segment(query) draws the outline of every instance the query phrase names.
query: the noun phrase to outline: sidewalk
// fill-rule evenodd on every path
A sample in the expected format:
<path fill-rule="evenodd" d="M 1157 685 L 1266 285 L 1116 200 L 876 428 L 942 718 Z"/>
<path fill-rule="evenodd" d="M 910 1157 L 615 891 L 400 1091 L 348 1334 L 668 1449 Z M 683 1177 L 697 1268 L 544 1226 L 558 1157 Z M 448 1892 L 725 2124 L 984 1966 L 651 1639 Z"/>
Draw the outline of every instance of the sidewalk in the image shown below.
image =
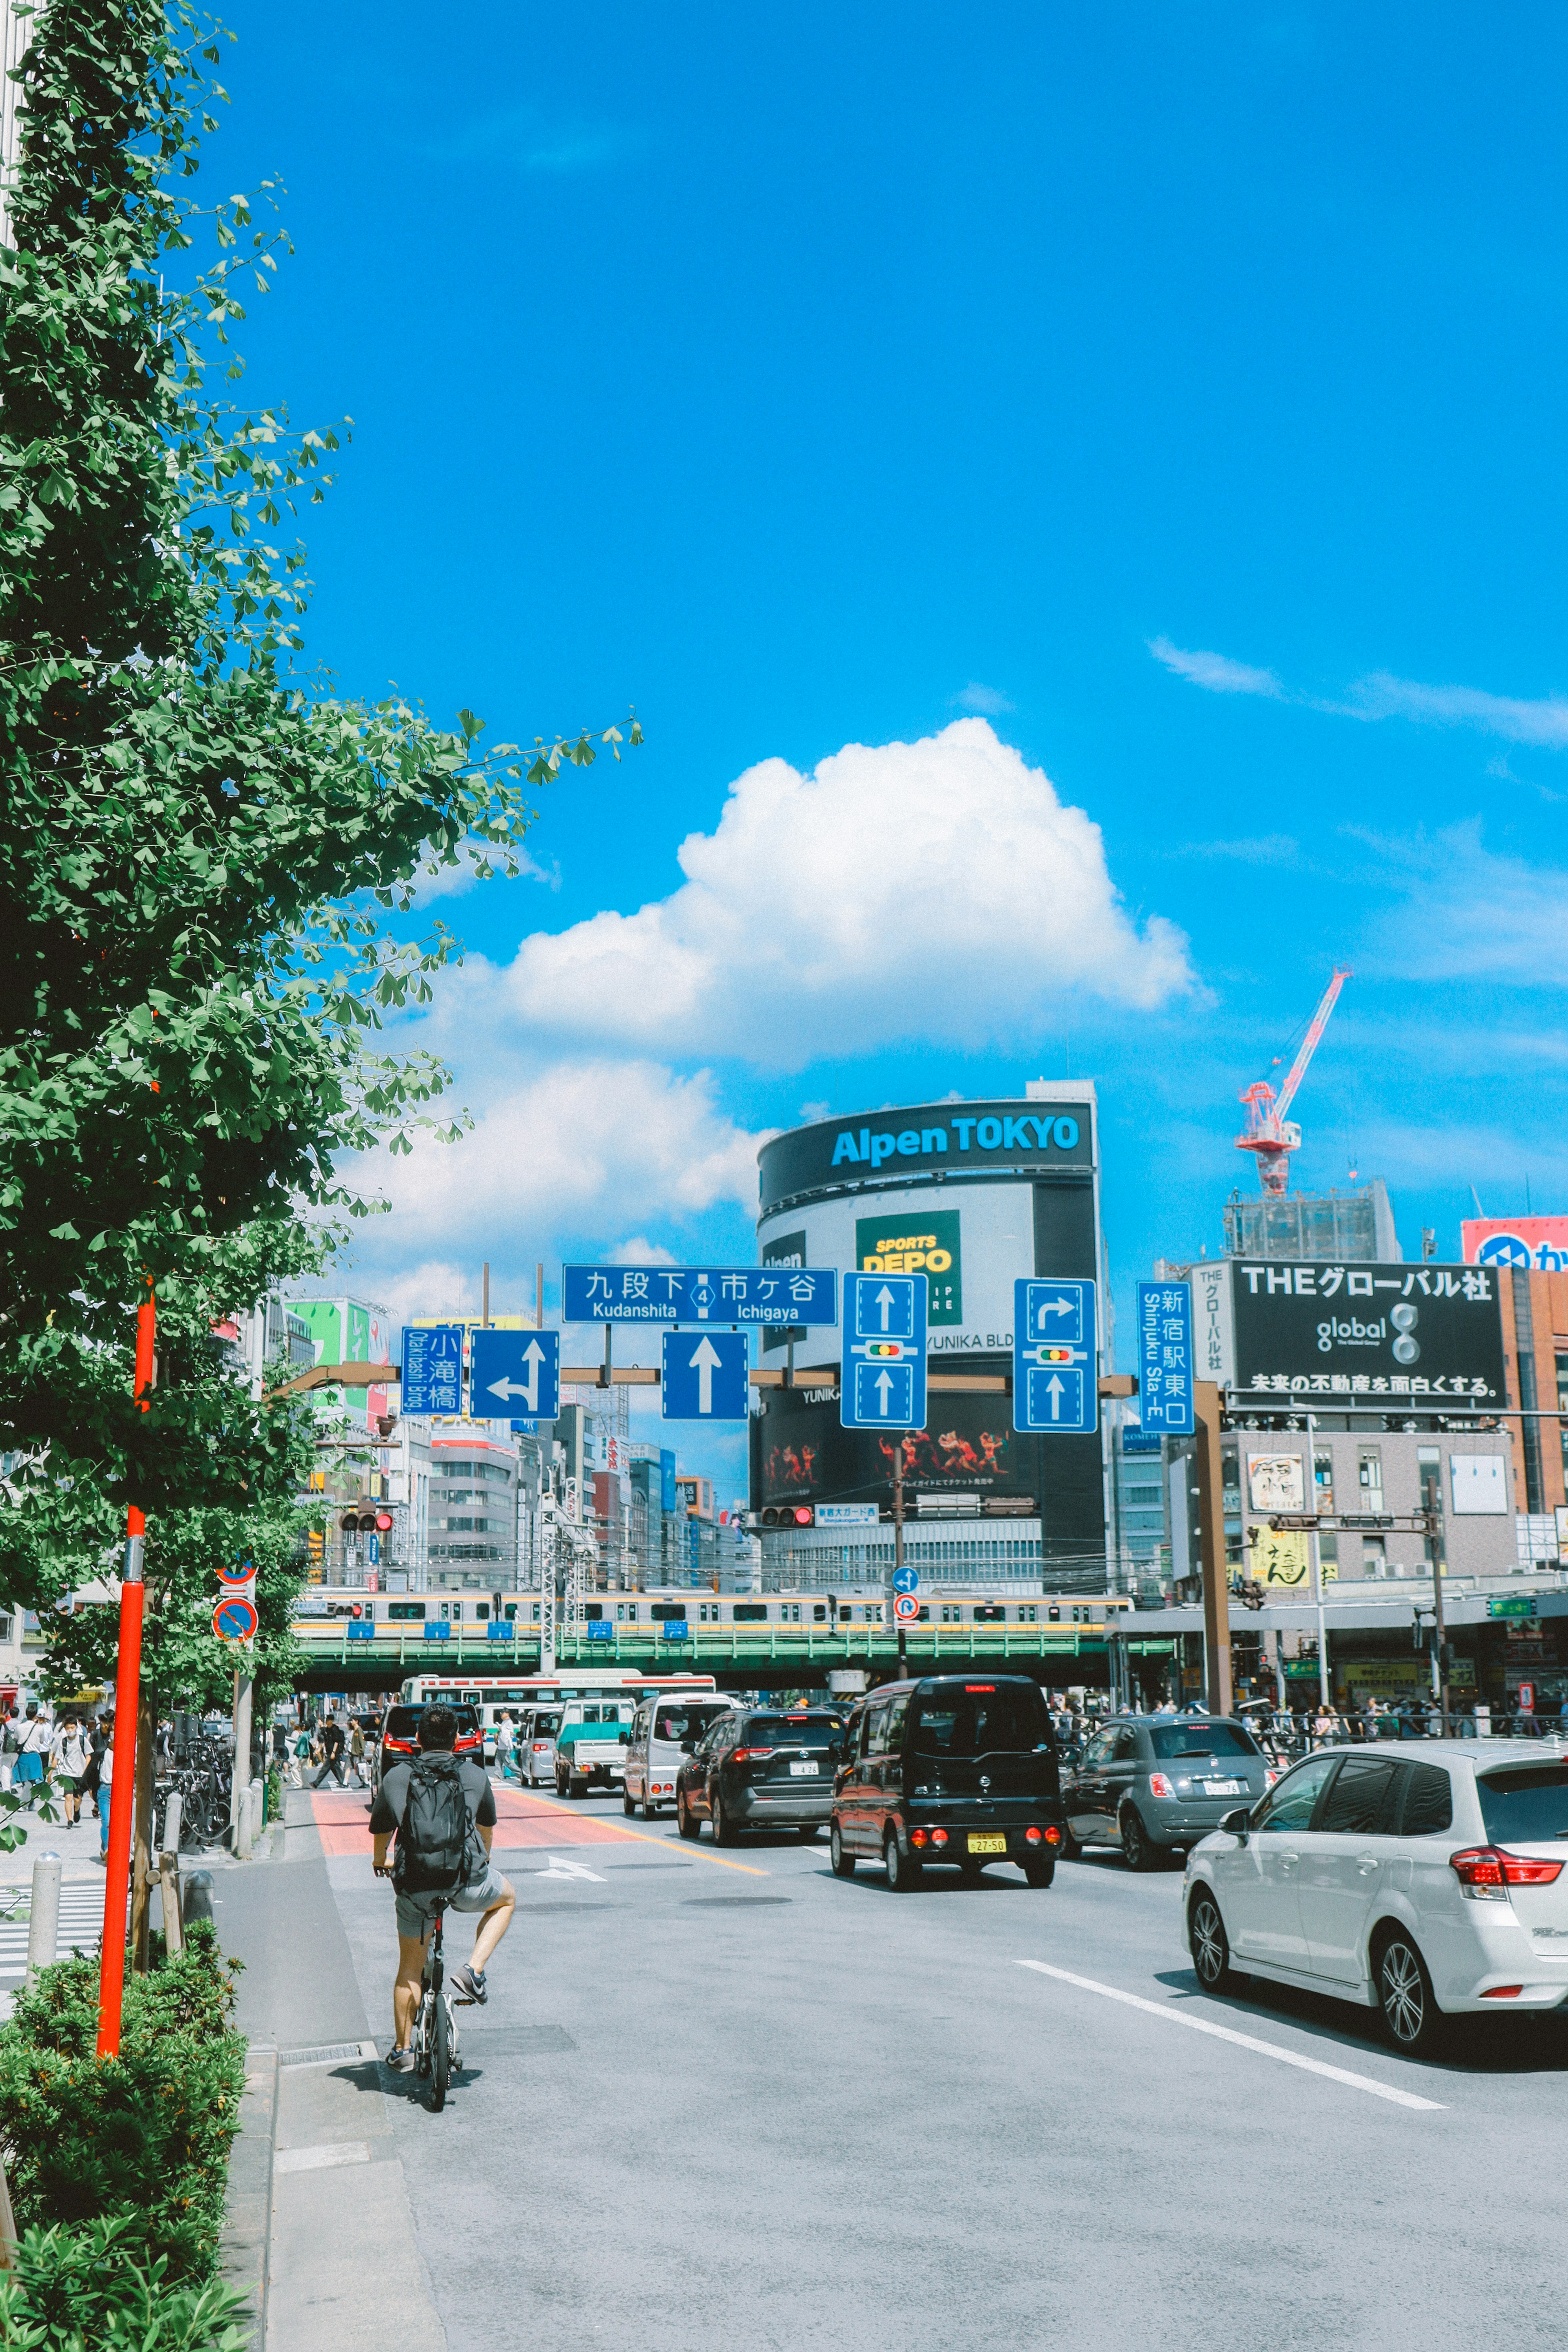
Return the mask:
<path fill-rule="evenodd" d="M 279 2067 L 266 2342 L 255 2352 L 447 2352 L 447 2341 L 419 2252 L 407 2182 L 396 2150 L 375 2047 L 307 1791 L 289 1791 L 286 1834 L 268 1861 L 226 1865 L 214 1885 L 214 1913 L 223 1950 L 244 1961 L 237 2022 L 255 2044 L 277 2046 Z"/>

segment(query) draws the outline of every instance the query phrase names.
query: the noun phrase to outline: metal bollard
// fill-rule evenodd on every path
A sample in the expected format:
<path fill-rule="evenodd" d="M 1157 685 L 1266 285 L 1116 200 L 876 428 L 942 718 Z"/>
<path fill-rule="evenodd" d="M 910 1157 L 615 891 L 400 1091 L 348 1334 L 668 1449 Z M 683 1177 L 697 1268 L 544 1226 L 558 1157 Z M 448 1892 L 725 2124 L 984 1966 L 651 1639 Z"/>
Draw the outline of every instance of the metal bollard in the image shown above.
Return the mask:
<path fill-rule="evenodd" d="M 187 1928 L 195 1922 L 204 1920 L 211 1924 L 213 1917 L 212 1891 L 213 1879 L 210 1872 L 199 1871 L 193 1874 L 184 1883 L 183 1907 L 184 1925 Z"/>
<path fill-rule="evenodd" d="M 53 1964 L 57 1956 L 61 1867 L 59 1854 L 47 1851 L 36 1860 L 33 1873 L 26 1990 L 33 1990 L 39 1969 Z"/>

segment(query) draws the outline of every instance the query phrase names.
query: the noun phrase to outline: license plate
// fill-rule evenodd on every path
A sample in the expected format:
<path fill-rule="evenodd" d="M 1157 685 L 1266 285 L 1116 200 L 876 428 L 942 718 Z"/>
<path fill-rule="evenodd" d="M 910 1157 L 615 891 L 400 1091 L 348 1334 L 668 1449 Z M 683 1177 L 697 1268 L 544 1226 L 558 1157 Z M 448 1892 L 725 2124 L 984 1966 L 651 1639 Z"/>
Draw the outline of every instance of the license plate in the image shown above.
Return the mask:
<path fill-rule="evenodd" d="M 1233 1795 L 1243 1793 L 1243 1783 L 1234 1779 L 1210 1780 L 1205 1784 L 1207 1793 L 1212 1796 Z"/>
<path fill-rule="evenodd" d="M 1006 1851 L 1006 1839 L 1004 1833 L 981 1833 L 970 1832 L 967 1838 L 967 1851 L 973 1854 L 1005 1854 Z"/>
<path fill-rule="evenodd" d="M 817 1777 L 817 1768 L 815 1763 L 808 1761 L 793 1761 L 790 1767 L 791 1776 L 801 1777 Z"/>

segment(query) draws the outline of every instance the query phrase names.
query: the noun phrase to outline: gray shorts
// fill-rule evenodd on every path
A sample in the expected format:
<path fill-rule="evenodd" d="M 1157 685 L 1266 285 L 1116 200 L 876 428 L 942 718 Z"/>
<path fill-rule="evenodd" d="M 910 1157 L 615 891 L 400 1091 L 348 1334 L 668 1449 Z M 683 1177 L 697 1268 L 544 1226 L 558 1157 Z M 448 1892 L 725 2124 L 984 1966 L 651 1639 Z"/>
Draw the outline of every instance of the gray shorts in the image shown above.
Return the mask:
<path fill-rule="evenodd" d="M 434 1923 L 437 1906 L 444 1901 L 447 1910 L 471 1914 L 486 1912 L 505 1898 L 506 1883 L 492 1860 L 489 1864 L 484 1877 L 447 1898 L 429 1894 L 396 1894 L 396 1924 L 400 1936 L 425 1942 Z"/>

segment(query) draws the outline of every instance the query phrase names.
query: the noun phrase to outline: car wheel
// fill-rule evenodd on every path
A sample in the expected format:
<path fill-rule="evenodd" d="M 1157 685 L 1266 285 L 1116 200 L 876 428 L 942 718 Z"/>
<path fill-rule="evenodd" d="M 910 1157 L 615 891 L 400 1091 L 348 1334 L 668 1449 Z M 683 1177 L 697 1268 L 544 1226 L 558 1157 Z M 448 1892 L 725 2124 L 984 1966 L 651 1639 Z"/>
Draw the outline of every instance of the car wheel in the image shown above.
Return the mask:
<path fill-rule="evenodd" d="M 651 1823 L 657 1819 L 658 1810 L 645 1793 L 640 1809 L 641 1818 L 645 1823 Z"/>
<path fill-rule="evenodd" d="M 829 1842 L 831 1869 L 837 1876 L 847 1879 L 853 1875 L 856 1865 L 856 1858 L 845 1850 L 838 1822 L 835 1821 L 830 1826 Z"/>
<path fill-rule="evenodd" d="M 1189 1944 L 1196 1974 L 1204 1990 L 1213 1993 L 1223 1990 L 1233 1980 L 1228 1940 L 1215 1896 L 1202 1884 L 1193 1898 L 1189 1912 Z"/>
<path fill-rule="evenodd" d="M 803 1824 L 798 1827 L 797 1834 L 803 1842 L 811 1842 L 816 1838 L 820 1824 Z"/>
<path fill-rule="evenodd" d="M 1154 1867 L 1159 1858 L 1159 1850 L 1152 1845 L 1135 1809 L 1129 1807 L 1122 1815 L 1121 1824 L 1121 1837 L 1123 1854 L 1130 1869 L 1138 1873 L 1146 1873 Z"/>
<path fill-rule="evenodd" d="M 632 1798 L 628 1792 L 623 1790 L 623 1811 L 626 1818 L 634 1818 L 637 1809 Z"/>
<path fill-rule="evenodd" d="M 1026 1881 L 1030 1888 L 1047 1889 L 1053 1883 L 1056 1866 L 1054 1859 L 1026 1861 L 1024 1865 Z"/>
<path fill-rule="evenodd" d="M 700 1835 L 700 1823 L 689 1811 L 683 1797 L 678 1797 L 677 1809 L 678 1827 L 680 1837 L 686 1840 L 697 1840 Z"/>
<path fill-rule="evenodd" d="M 1068 1828 L 1064 1825 L 1060 1848 L 1061 1859 L 1075 1861 L 1081 1859 L 1084 1848 Z"/>
<path fill-rule="evenodd" d="M 892 1892 L 910 1891 L 921 1884 L 920 1864 L 901 1853 L 896 1834 L 889 1832 L 885 1843 L 883 1858 L 888 1887 Z"/>
<path fill-rule="evenodd" d="M 723 1808 L 721 1800 L 716 1794 L 711 1801 L 711 1820 L 714 1841 L 716 1844 L 726 1846 L 735 1843 L 735 1832 Z"/>
<path fill-rule="evenodd" d="M 1410 2055 L 1430 2056 L 1441 2039 L 1443 2022 L 1426 1966 L 1416 1946 L 1403 1929 L 1396 1929 L 1384 1940 L 1375 1958 L 1374 1980 L 1379 2004 L 1390 2039 L 1399 2050 Z"/>

